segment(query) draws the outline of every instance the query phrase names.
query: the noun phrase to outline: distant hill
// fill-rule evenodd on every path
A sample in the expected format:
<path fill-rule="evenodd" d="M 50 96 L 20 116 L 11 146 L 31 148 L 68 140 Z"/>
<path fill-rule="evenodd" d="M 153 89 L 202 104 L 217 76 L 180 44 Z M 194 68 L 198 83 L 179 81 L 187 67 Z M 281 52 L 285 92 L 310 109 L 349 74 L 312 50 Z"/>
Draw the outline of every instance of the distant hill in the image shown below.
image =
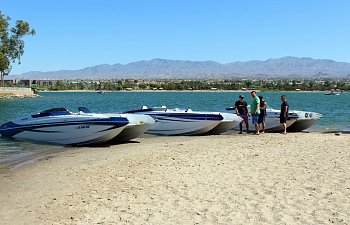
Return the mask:
<path fill-rule="evenodd" d="M 130 63 L 125 65 L 121 64 L 116 64 L 112 65 L 104 64 L 77 70 L 64 70 L 48 72 L 35 71 L 16 75 L 9 76 L 8 78 L 32 79 L 120 79 L 124 78 L 147 79 L 157 79 L 210 78 L 258 77 L 331 77 L 350 77 L 350 63 L 341 62 L 325 59 L 320 59 L 289 57 L 282 57 L 284 58 L 270 59 L 264 61 L 256 60 L 244 62 L 234 62 L 225 64 L 221 64 L 213 61 L 195 61 L 156 59 L 148 61 L 142 61 Z"/>

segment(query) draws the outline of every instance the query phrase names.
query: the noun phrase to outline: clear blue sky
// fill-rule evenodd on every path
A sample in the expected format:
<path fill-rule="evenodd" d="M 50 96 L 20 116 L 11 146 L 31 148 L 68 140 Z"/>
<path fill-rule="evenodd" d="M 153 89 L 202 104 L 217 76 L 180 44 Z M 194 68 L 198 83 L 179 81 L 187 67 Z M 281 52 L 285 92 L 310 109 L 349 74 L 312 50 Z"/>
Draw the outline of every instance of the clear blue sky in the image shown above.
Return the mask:
<path fill-rule="evenodd" d="M 13 22 L 18 19 L 27 20 L 37 32 L 37 36 L 25 38 L 26 46 L 21 66 L 13 66 L 12 75 L 35 70 L 48 71 L 67 69 L 78 69 L 99 64 L 129 63 L 135 61 L 157 58 L 192 60 L 212 60 L 222 63 L 236 61 L 261 60 L 289 56 L 333 59 L 337 61 L 350 62 L 350 1 L 346 0 L 160 0 L 58 0 L 54 1 L 42 0 L 1 0 L 0 9 L 5 15 L 10 16 Z"/>

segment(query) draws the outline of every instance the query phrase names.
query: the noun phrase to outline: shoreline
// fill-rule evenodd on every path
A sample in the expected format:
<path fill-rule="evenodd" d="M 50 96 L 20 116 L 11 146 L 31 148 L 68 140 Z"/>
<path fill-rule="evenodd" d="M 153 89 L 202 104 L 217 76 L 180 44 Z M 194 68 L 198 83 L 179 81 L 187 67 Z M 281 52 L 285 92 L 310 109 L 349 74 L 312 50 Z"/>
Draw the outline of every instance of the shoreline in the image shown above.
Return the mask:
<path fill-rule="evenodd" d="M 84 148 L 85 147 L 75 147 L 63 146 L 47 145 L 47 148 L 42 150 L 38 152 L 32 152 L 27 155 L 19 156 L 14 159 L 3 159 L 0 163 L 0 175 L 4 173 L 13 172 L 19 169 L 28 165 L 34 165 L 38 162 L 45 159 L 54 157 L 63 152 L 76 149 Z M 291 132 L 291 134 L 320 134 L 343 135 L 349 135 L 350 131 L 342 130 L 329 130 L 325 131 L 311 131 L 295 132 Z M 135 140 L 139 140 L 142 145 L 142 141 L 155 138 L 156 140 L 163 137 L 172 137 L 170 136 L 161 136 L 145 134 Z M 114 146 L 126 145 L 134 143 L 134 139 L 130 141 L 125 143 L 116 144 L 107 146 L 100 145 L 102 146 L 86 146 L 85 148 L 110 148 Z M 234 138 L 239 138 L 240 134 L 239 136 L 235 131 L 229 131 L 219 135 L 214 136 L 231 136 Z M 177 136 L 179 139 L 183 137 L 183 138 L 192 137 L 198 137 L 196 136 Z M 267 132 L 266 134 L 275 135 L 278 137 L 278 133 L 271 133 Z M 254 137 L 253 133 L 249 134 L 245 134 L 245 136 L 250 136 Z M 213 137 L 209 135 L 208 138 Z M 58 148 L 51 148 L 56 147 Z"/>
<path fill-rule="evenodd" d="M 312 133 L 291 133 L 284 135 L 268 133 L 257 137 L 252 135 L 227 135 L 191 137 L 175 137 L 137 138 L 136 142 L 101 148 L 69 148 L 51 157 L 20 168 L 13 172 L 0 174 L 0 215 L 3 224 L 23 224 L 23 220 L 30 224 L 139 224 L 229 224 L 239 221 L 246 224 L 322 224 L 327 223 L 346 224 L 350 223 L 349 203 L 350 191 L 347 180 L 350 175 L 350 157 L 348 150 L 349 136 L 343 135 Z"/>
<path fill-rule="evenodd" d="M 238 93 L 242 92 L 245 93 L 249 93 L 254 90 L 129 90 L 113 91 L 108 91 L 108 90 L 104 92 L 106 93 L 110 93 L 129 92 L 153 92 L 157 93 L 162 92 L 189 92 L 187 93 L 196 92 L 229 92 Z M 98 91 L 88 90 L 61 90 L 59 91 L 40 91 L 39 94 L 48 92 L 51 93 L 81 93 L 79 92 L 88 93 L 98 93 Z M 330 91 L 265 91 L 255 90 L 257 92 L 278 92 L 297 93 L 326 93 Z"/>
<path fill-rule="evenodd" d="M 39 95 L 35 94 L 33 90 L 30 88 L 26 88 L 8 87 L 0 87 L 0 99 L 5 99 L 24 98 L 33 98 L 40 97 Z"/>
<path fill-rule="evenodd" d="M 17 158 L 11 159 L 10 158 L 0 161 L 0 174 L 12 173 L 23 168 L 27 166 L 35 166 L 35 164 L 43 160 L 54 157 L 67 151 L 71 151 L 78 150 L 82 148 L 90 149 L 99 148 L 110 148 L 114 146 L 121 146 L 129 144 L 138 143 L 136 140 L 131 140 L 125 143 L 120 143 L 108 145 L 102 145 L 104 144 L 93 146 L 62 146 L 58 145 L 42 144 L 46 147 L 40 151 L 36 152 L 30 152 L 26 155 L 21 155 Z M 144 134 L 137 138 L 137 140 L 146 140 L 155 138 L 156 139 L 161 138 L 161 136 L 152 135 L 148 134 Z M 177 136 L 180 137 L 187 137 L 185 136 Z M 1 134 L 0 137 L 1 139 Z"/>
<path fill-rule="evenodd" d="M 5 99 L 10 99 L 25 98 L 37 98 L 41 97 L 41 96 L 37 94 L 27 95 L 18 95 L 12 94 L 8 94 L 6 95 L 0 95 L 0 100 Z"/>
<path fill-rule="evenodd" d="M 65 147 L 61 147 L 63 148 L 52 150 L 54 149 L 47 150 L 43 150 L 39 152 L 34 153 L 18 157 L 19 158 L 13 159 L 7 159 L 3 161 L 0 161 L 0 174 L 12 173 L 17 171 L 24 167 L 28 166 L 32 166 L 41 161 L 50 158 L 54 157 L 58 154 L 65 151 Z"/>

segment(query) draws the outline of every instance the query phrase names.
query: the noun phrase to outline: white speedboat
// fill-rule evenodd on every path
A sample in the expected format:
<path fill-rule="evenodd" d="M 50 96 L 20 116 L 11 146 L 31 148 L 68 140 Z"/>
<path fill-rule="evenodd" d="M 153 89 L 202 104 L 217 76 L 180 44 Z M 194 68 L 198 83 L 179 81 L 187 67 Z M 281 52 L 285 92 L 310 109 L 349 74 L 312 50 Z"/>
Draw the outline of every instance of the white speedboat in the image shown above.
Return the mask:
<path fill-rule="evenodd" d="M 110 143 L 117 143 L 126 142 L 139 136 L 144 134 L 150 127 L 152 125 L 155 123 L 155 120 L 151 117 L 147 115 L 135 114 L 131 114 L 127 113 L 123 114 L 98 114 L 93 112 L 87 108 L 85 107 L 79 107 L 80 114 L 86 114 L 99 115 L 111 117 L 121 117 L 126 118 L 129 122 L 122 131 L 116 136 L 107 142 Z"/>
<path fill-rule="evenodd" d="M 219 124 L 209 131 L 204 134 L 207 135 L 217 135 L 225 132 L 230 130 L 239 125 L 239 124 L 242 120 L 243 119 L 235 114 L 234 114 L 222 112 L 215 112 L 197 111 L 193 111 L 190 109 L 185 110 L 177 109 L 172 109 L 175 110 L 178 112 L 188 112 L 200 114 L 208 114 L 221 115 L 223 118 L 220 122 Z"/>
<path fill-rule="evenodd" d="M 287 131 L 292 132 L 299 132 L 304 130 L 310 127 L 316 123 L 321 117 L 322 119 L 322 114 L 314 112 L 310 112 L 295 110 L 290 110 L 289 113 L 289 117 L 293 117 L 297 116 L 296 121 L 289 126 L 287 127 Z M 268 116 L 273 114 L 278 115 L 280 114 L 280 110 L 279 110 L 268 108 L 267 110 Z"/>
<path fill-rule="evenodd" d="M 297 110 L 291 110 L 290 113 L 294 113 L 298 115 L 298 117 L 296 121 L 289 127 L 288 126 L 288 131 L 293 132 L 299 132 L 304 130 L 314 125 L 318 120 L 322 118 L 322 114 L 314 112 L 301 111 Z"/>
<path fill-rule="evenodd" d="M 331 90 L 331 91 L 324 94 L 327 95 L 340 95 L 340 93 L 341 93 L 339 89 L 336 90 L 332 89 Z"/>
<path fill-rule="evenodd" d="M 328 92 L 330 93 L 325 93 L 325 95 L 336 95 L 337 96 L 341 94 L 338 92 Z"/>
<path fill-rule="evenodd" d="M 79 145 L 99 144 L 108 141 L 118 135 L 125 127 L 129 122 L 126 118 L 120 117 L 112 117 L 100 115 L 85 115 L 73 113 L 64 108 L 53 108 L 31 116 L 11 121 L 0 126 L 0 134 L 5 137 L 42 142 L 63 145 Z"/>
<path fill-rule="evenodd" d="M 151 126 L 147 133 L 157 135 L 201 135 L 206 133 L 214 128 L 223 120 L 223 116 L 219 114 L 193 112 L 189 109 L 185 110 L 175 109 L 167 109 L 166 107 L 148 108 L 144 106 L 139 110 L 135 110 L 124 112 L 127 113 L 148 115 L 154 118 L 156 122 L 155 124 Z"/>

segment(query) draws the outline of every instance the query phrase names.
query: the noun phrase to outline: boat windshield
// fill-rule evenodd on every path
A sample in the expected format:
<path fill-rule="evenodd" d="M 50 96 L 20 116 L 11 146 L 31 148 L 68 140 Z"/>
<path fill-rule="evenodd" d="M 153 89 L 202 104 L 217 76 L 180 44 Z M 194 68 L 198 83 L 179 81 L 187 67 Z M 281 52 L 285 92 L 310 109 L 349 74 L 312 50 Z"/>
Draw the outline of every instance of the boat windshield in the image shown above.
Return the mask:
<path fill-rule="evenodd" d="M 64 108 L 54 108 L 46 110 L 34 115 L 32 115 L 32 118 L 44 117 L 49 116 L 68 115 L 73 114 L 71 113 L 66 109 Z"/>
<path fill-rule="evenodd" d="M 86 107 L 78 107 L 79 112 L 81 113 L 90 114 L 95 113 L 93 111 Z"/>
<path fill-rule="evenodd" d="M 153 109 L 149 108 L 145 109 L 132 110 L 123 112 L 124 113 L 135 113 L 144 112 L 148 112 L 155 111 Z"/>

